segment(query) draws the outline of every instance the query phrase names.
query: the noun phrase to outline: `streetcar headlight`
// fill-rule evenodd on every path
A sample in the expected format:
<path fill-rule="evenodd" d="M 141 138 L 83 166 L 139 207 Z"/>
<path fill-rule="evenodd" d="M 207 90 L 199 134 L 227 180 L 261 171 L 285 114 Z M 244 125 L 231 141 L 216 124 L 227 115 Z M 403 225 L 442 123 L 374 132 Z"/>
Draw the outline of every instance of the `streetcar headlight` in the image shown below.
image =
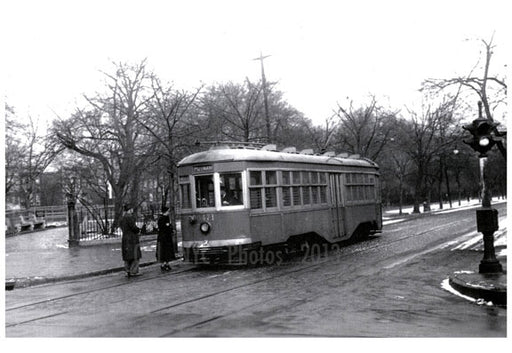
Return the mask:
<path fill-rule="evenodd" d="M 211 228 L 211 226 L 208 222 L 204 222 L 200 224 L 200 230 L 203 234 L 207 235 L 206 234 L 210 232 Z"/>

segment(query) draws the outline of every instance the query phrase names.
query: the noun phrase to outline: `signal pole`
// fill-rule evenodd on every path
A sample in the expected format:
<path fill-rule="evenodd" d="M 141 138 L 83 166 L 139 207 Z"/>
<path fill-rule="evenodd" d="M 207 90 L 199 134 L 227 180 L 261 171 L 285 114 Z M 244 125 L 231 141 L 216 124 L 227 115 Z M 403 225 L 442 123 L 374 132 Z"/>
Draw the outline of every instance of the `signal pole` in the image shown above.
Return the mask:
<path fill-rule="evenodd" d="M 271 141 L 271 132 L 270 119 L 268 106 L 267 89 L 266 77 L 265 77 L 263 60 L 266 58 L 270 57 L 270 55 L 265 56 L 264 57 L 260 51 L 260 56 L 252 60 L 260 60 L 261 66 L 262 83 L 263 89 L 264 104 L 265 112 L 266 125 L 267 141 L 269 144 Z"/>
<path fill-rule="evenodd" d="M 499 229 L 498 222 L 498 211 L 491 206 L 491 198 L 490 191 L 486 184 L 486 175 L 487 153 L 496 143 L 496 138 L 492 132 L 499 123 L 493 122 L 482 117 L 482 103 L 478 101 L 479 117 L 469 124 L 462 127 L 471 133 L 472 139 L 462 141 L 472 147 L 479 155 L 480 182 L 481 188 L 482 207 L 476 210 L 477 220 L 477 231 L 483 233 L 484 252 L 484 256 L 479 265 L 479 273 L 502 273 L 502 267 L 495 255 L 494 240 L 494 232 Z"/>

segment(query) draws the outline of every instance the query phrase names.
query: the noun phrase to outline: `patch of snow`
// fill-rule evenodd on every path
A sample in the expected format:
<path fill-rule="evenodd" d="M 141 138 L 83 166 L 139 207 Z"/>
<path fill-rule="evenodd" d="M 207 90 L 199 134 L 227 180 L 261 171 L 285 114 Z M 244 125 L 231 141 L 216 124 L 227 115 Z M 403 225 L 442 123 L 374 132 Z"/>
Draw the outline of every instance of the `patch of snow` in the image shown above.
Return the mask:
<path fill-rule="evenodd" d="M 434 202 L 430 204 L 431 210 L 426 212 L 439 212 L 437 213 L 453 212 L 465 209 L 472 208 L 480 207 L 481 203 L 476 199 L 468 201 L 462 201 L 460 206 L 458 205 L 458 201 L 453 201 L 451 209 L 449 206 L 449 203 L 443 203 L 443 209 L 440 209 L 438 202 Z M 402 208 L 402 213 L 412 213 L 413 209 L 413 206 L 406 206 Z M 501 200 L 495 197 L 491 200 L 492 204 L 498 204 L 508 202 L 505 200 Z M 391 209 L 384 212 L 387 214 L 394 214 L 399 215 L 399 208 L 395 208 L 397 209 Z M 419 210 L 423 211 L 423 207 L 421 205 Z"/>
<path fill-rule="evenodd" d="M 395 219 L 393 220 L 383 221 L 383 225 L 387 225 L 401 222 L 405 221 L 405 219 Z"/>
<path fill-rule="evenodd" d="M 151 244 L 153 245 L 145 246 L 141 247 L 141 251 L 147 252 L 154 251 L 155 251 L 156 247 L 156 244 Z"/>
<path fill-rule="evenodd" d="M 506 229 L 502 230 L 501 228 L 498 232 L 499 233 L 495 235 L 495 239 L 494 244 L 496 246 L 507 246 L 507 234 Z"/>
<path fill-rule="evenodd" d="M 496 252 L 496 257 L 503 257 L 507 256 L 507 249 L 505 248 L 503 249 L 501 249 L 497 254 Z"/>
<path fill-rule="evenodd" d="M 46 223 L 46 227 L 57 227 L 66 226 L 67 224 L 67 222 L 66 221 L 62 221 L 60 222 L 48 222 Z"/>
<path fill-rule="evenodd" d="M 441 284 L 441 287 L 447 291 L 460 297 L 478 305 L 494 306 L 493 302 L 491 301 L 487 301 L 481 298 L 476 299 L 472 297 L 463 294 L 458 291 L 452 287 L 449 283 L 449 279 L 445 279 Z"/>
<path fill-rule="evenodd" d="M 441 283 L 441 287 L 445 290 L 451 293 L 463 298 L 472 302 L 476 302 L 476 299 L 473 298 L 469 296 L 467 296 L 459 292 L 452 287 L 449 283 L 449 279 L 447 278 Z"/>
<path fill-rule="evenodd" d="M 463 242 L 451 249 L 452 251 L 455 250 L 462 250 L 467 249 L 475 245 L 480 241 L 482 241 L 482 236 L 481 234 L 476 232 L 477 231 L 473 231 L 464 235 L 464 236 L 460 238 L 466 238 L 470 237 L 470 239 Z"/>

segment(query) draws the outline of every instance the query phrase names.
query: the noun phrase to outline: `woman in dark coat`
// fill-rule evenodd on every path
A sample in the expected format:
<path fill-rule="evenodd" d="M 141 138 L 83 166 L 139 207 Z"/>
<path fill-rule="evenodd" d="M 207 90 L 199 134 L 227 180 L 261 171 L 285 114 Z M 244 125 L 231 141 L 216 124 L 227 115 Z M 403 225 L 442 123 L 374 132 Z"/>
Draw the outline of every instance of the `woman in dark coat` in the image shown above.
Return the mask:
<path fill-rule="evenodd" d="M 128 277 L 136 276 L 140 275 L 139 270 L 139 260 L 141 257 L 141 253 L 139 241 L 139 234 L 140 230 L 136 225 L 135 218 L 132 206 L 126 205 L 124 208 L 124 214 L 120 221 L 120 226 L 122 230 L 122 259 L 124 260 L 125 270 Z"/>
<path fill-rule="evenodd" d="M 162 271 L 167 271 L 171 270 L 171 266 L 169 265 L 169 261 L 175 260 L 174 246 L 173 241 L 174 228 L 170 221 L 169 214 L 169 208 L 164 206 L 162 209 L 162 214 L 158 220 L 158 226 L 157 249 L 156 254 L 157 260 L 161 263 L 161 267 Z"/>

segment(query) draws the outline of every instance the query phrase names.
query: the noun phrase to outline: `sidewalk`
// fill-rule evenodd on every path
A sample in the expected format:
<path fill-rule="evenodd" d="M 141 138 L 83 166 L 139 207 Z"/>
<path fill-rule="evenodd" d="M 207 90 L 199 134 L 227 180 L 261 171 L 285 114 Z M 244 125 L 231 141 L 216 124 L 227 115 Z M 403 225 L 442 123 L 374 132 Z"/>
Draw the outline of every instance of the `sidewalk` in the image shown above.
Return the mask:
<path fill-rule="evenodd" d="M 103 274 L 112 272 L 123 271 L 123 263 L 121 255 L 121 238 L 98 242 L 81 242 L 80 246 L 69 248 L 67 243 L 68 233 L 67 226 L 58 228 L 50 228 L 40 231 L 16 235 L 5 239 L 6 289 L 8 284 L 15 281 L 14 288 L 18 288 L 33 285 Z M 156 263 L 155 253 L 156 249 L 156 235 L 149 235 L 140 237 L 142 254 L 141 267 L 151 265 Z"/>

